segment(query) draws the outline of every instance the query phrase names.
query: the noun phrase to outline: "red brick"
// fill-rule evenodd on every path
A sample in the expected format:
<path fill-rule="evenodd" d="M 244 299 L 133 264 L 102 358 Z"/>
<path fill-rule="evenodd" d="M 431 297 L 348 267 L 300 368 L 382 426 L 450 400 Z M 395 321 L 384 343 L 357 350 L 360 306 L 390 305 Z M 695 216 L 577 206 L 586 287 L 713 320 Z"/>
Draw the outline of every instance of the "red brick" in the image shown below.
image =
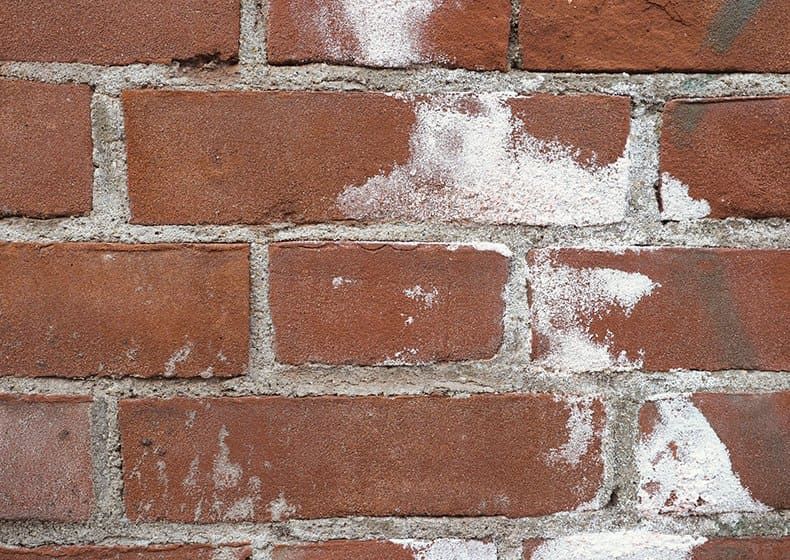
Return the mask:
<path fill-rule="evenodd" d="M 711 218 L 742 217 L 751 218 L 790 217 L 790 97 L 760 99 L 678 100 L 668 103 L 665 109 L 661 138 L 661 150 L 660 165 L 663 178 L 680 180 L 688 189 L 688 194 L 694 199 L 703 199 L 709 203 Z M 667 185 L 663 184 L 662 195 Z"/>
<path fill-rule="evenodd" d="M 738 2 L 730 0 L 694 0 L 682 2 L 663 1 L 619 0 L 604 2 L 597 0 L 579 0 L 559 3 L 553 0 L 532 0 L 521 5 L 519 35 L 523 68 L 533 70 L 598 71 L 717 71 L 787 72 L 790 68 L 790 52 L 786 47 L 790 39 L 790 18 L 784 0 L 770 0 Z"/>
<path fill-rule="evenodd" d="M 247 368 L 249 299 L 248 248 L 243 245 L 142 245 L 70 243 L 48 245 L 0 243 L 0 375 L 47 376 L 133 375 L 138 376 L 229 376 L 243 374 Z"/>
<path fill-rule="evenodd" d="M 371 365 L 378 364 L 410 364 L 492 358 L 502 343 L 504 306 L 502 295 L 508 274 L 508 258 L 492 250 L 477 250 L 469 246 L 456 248 L 434 244 L 335 243 L 289 242 L 270 246 L 270 278 L 269 299 L 275 334 L 275 352 L 278 360 L 289 364 L 318 363 Z"/>
<path fill-rule="evenodd" d="M 506 159 L 517 159 L 528 134 L 544 144 L 558 142 L 590 173 L 623 157 L 629 129 L 630 101 L 624 97 L 542 95 L 504 98 L 470 95 L 396 96 L 379 93 L 319 92 L 200 92 L 136 91 L 123 94 L 128 144 L 129 191 L 133 222 L 147 224 L 313 223 L 354 218 L 367 221 L 475 221 L 489 223 L 587 223 L 574 207 L 563 211 L 566 197 L 586 208 L 591 202 L 582 191 L 585 185 L 556 187 L 556 201 L 549 198 L 548 207 L 559 206 L 556 216 L 547 214 L 534 185 L 522 191 L 519 185 L 473 184 L 475 158 L 483 158 L 482 166 L 498 166 L 499 160 L 485 160 L 487 153 L 472 146 L 479 136 L 464 128 L 464 119 L 477 118 L 495 134 L 508 134 Z M 413 140 L 418 114 L 438 112 L 437 106 L 454 115 L 450 131 L 440 126 L 429 131 L 440 145 L 467 142 L 467 158 L 446 166 L 470 168 L 461 178 L 446 179 L 447 171 L 428 157 L 427 184 L 400 185 L 398 181 L 416 153 Z M 340 197 L 356 187 L 369 188 L 371 179 L 385 175 L 394 184 L 365 199 L 372 208 L 343 204 Z M 627 207 L 627 189 L 622 188 L 617 201 L 604 200 L 614 206 L 614 218 L 593 216 L 586 221 L 607 223 L 621 219 Z M 546 168 L 532 172 L 524 166 L 501 181 L 517 181 L 516 175 L 533 182 L 546 175 Z M 508 200 L 526 206 L 531 212 L 508 212 L 508 201 L 496 201 L 505 186 L 518 193 Z M 557 175 L 557 164 L 548 155 L 543 165 Z M 505 113 L 510 131 L 501 131 L 501 113 Z M 404 193 L 389 193 L 388 189 L 403 189 Z M 407 193 L 422 195 L 411 201 Z"/>
<path fill-rule="evenodd" d="M 284 545 L 276 546 L 273 551 L 273 560 L 418 560 L 432 558 L 439 558 L 451 560 L 471 559 L 476 560 L 496 560 L 496 548 L 493 544 L 476 541 L 464 541 L 453 539 L 444 539 L 436 541 L 415 541 L 411 540 L 391 541 L 335 541 L 297 545 Z"/>
<path fill-rule="evenodd" d="M 318 62 L 394 67 L 428 64 L 483 70 L 505 70 L 508 66 L 508 46 L 510 27 L 511 6 L 508 0 L 432 2 L 433 8 L 422 13 L 419 7 L 406 8 L 396 5 L 389 6 L 381 4 L 360 9 L 346 8 L 341 0 L 272 0 L 268 15 L 268 57 L 271 64 Z"/>
<path fill-rule="evenodd" d="M 466 398 L 432 397 L 321 397 L 303 398 L 265 397 L 155 400 L 125 400 L 120 403 L 119 423 L 121 432 L 126 514 L 133 521 L 211 522 L 327 518 L 350 515 L 536 516 L 576 508 L 595 499 L 603 474 L 600 437 L 604 420 L 603 404 L 595 398 L 566 401 L 550 395 L 485 395 Z M 589 439 L 575 446 L 570 437 L 573 429 L 591 433 Z"/>
<path fill-rule="evenodd" d="M 737 369 L 786 370 L 790 368 L 786 334 L 790 329 L 790 284 L 786 281 L 790 271 L 790 252 L 784 250 L 637 248 L 614 252 L 573 249 L 531 251 L 529 258 L 532 268 L 531 299 L 534 358 L 551 367 L 585 370 L 640 366 L 649 371 L 664 371 L 676 368 L 711 370 Z M 586 352 L 578 352 L 581 344 Z"/>
<path fill-rule="evenodd" d="M 662 535 L 648 532 L 635 532 L 630 535 L 626 533 L 602 533 L 588 536 L 580 535 L 556 539 L 570 543 L 575 539 L 579 539 L 574 544 L 561 550 L 555 549 L 550 552 L 545 548 L 540 548 L 542 544 L 552 542 L 539 539 L 532 539 L 524 542 L 523 560 L 565 560 L 571 552 L 575 553 L 574 559 L 583 560 L 587 558 L 602 558 L 600 553 L 603 548 L 611 554 L 617 552 L 624 555 L 632 552 L 634 558 L 651 558 L 672 557 L 687 547 L 689 560 L 784 560 L 790 552 L 790 539 L 756 538 L 714 538 L 706 539 L 698 537 Z M 592 543 L 600 543 L 601 549 L 594 549 Z M 665 542 L 669 546 L 661 546 Z M 681 541 L 686 541 L 685 547 Z"/>
<path fill-rule="evenodd" d="M 240 7 L 238 0 L 170 0 L 163 2 L 156 0 L 86 0 L 63 2 L 51 2 L 47 0 L 4 0 L 0 5 L 0 26 L 4 31 L 0 41 L 0 60 L 56 62 L 78 62 L 111 65 L 136 63 L 167 63 L 173 60 L 215 56 L 222 60 L 234 60 L 238 55 Z"/>
<path fill-rule="evenodd" d="M 10 80 L 0 80 L 0 216 L 20 216 L 43 218 L 89 213 L 92 206 L 92 182 L 93 172 L 90 110 L 91 90 L 87 85 L 56 85 Z M 6 3 L 0 5 L 1 12 Z"/>
<path fill-rule="evenodd" d="M 80 397 L 28 396 L 0 395 L 0 519 L 22 520 L 29 519 L 70 522 L 84 521 L 89 518 L 94 501 L 92 482 L 92 463 L 90 451 L 90 399 Z"/>
<path fill-rule="evenodd" d="M 116 546 L 79 546 L 24 548 L 0 548 L 0 560 L 48 560 L 63 559 L 86 560 L 215 560 L 219 557 L 238 560 L 250 560 L 252 556 L 251 547 L 244 545 L 228 545 L 219 547 L 191 545 L 153 545 L 146 547 Z"/>

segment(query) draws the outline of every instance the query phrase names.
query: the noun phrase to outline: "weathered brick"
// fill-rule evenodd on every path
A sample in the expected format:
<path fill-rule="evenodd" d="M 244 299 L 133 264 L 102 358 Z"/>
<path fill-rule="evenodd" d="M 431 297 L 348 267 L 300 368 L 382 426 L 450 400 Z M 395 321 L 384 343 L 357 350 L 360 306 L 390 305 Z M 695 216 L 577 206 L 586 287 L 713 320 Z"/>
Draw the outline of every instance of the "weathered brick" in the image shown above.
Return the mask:
<path fill-rule="evenodd" d="M 0 243 L 0 375 L 49 376 L 132 375 L 146 377 L 163 375 L 179 377 L 240 375 L 246 371 L 248 351 L 249 281 L 247 245 L 146 245 L 73 243 L 47 245 Z"/>
<path fill-rule="evenodd" d="M 267 45 L 270 64 L 324 62 L 372 66 L 399 67 L 428 64 L 484 70 L 505 70 L 508 66 L 508 44 L 510 28 L 511 5 L 508 0 L 491 0 L 484 2 L 461 0 L 446 2 L 431 0 L 419 3 L 371 3 L 363 1 L 333 0 L 274 0 L 269 4 Z"/>
<path fill-rule="evenodd" d="M 275 333 L 275 352 L 278 360 L 290 364 L 317 363 L 376 365 L 415 364 L 492 358 L 502 343 L 504 302 L 502 296 L 508 274 L 508 258 L 495 249 L 479 250 L 471 246 L 427 244 L 286 242 L 270 246 L 269 300 Z"/>
<path fill-rule="evenodd" d="M 641 437 L 637 453 L 640 476 L 639 499 L 642 510 L 649 513 L 703 514 L 752 511 L 759 512 L 790 507 L 790 473 L 786 467 L 790 449 L 790 392 L 769 394 L 696 394 L 689 396 L 664 397 L 644 405 L 640 413 Z"/>
<path fill-rule="evenodd" d="M 68 522 L 87 521 L 93 505 L 92 464 L 90 449 L 90 399 L 81 397 L 0 395 L 0 519 L 22 520 L 29 519 Z"/>
<path fill-rule="evenodd" d="M 284 545 L 276 546 L 273 551 L 273 560 L 419 560 L 426 559 L 449 560 L 496 560 L 497 552 L 495 544 L 476 541 L 466 541 L 455 539 L 441 539 L 434 541 L 399 540 L 393 541 L 335 541 L 297 545 Z"/>
<path fill-rule="evenodd" d="M 522 68 L 534 70 L 594 71 L 717 71 L 787 72 L 790 68 L 790 15 L 783 0 L 742 1 L 724 0 L 688 0 L 684 2 L 628 0 L 601 2 L 597 0 L 577 0 L 573 2 L 557 2 L 553 0 L 531 0 L 521 5 L 519 31 Z"/>
<path fill-rule="evenodd" d="M 634 248 L 613 252 L 576 249 L 530 251 L 530 292 L 533 335 L 533 357 L 548 367 L 581 371 L 640 367 L 652 371 L 664 371 L 677 368 L 709 370 L 739 369 L 786 370 L 790 368 L 786 336 L 790 329 L 790 252 L 782 250 L 647 248 Z"/>
<path fill-rule="evenodd" d="M 622 220 L 629 206 L 628 158 L 625 149 L 629 130 L 630 102 L 625 97 L 482 94 L 444 94 L 413 96 L 350 92 L 201 92 L 135 91 L 123 94 L 128 144 L 129 189 L 133 222 L 148 224 L 323 222 L 336 220 L 564 224 L 612 223 Z"/>
<path fill-rule="evenodd" d="M 480 395 L 462 399 L 446 397 L 262 397 L 195 399 L 190 398 L 127 400 L 120 402 L 119 423 L 121 432 L 126 515 L 133 521 L 217 522 L 303 519 L 357 515 L 535 516 L 579 508 L 594 508 L 603 473 L 600 438 L 604 420 L 603 404 L 593 397 L 564 399 L 550 395 Z"/>
<path fill-rule="evenodd" d="M 0 216 L 20 216 L 43 218 L 89 213 L 92 206 L 92 182 L 93 172 L 90 110 L 91 90 L 87 85 L 55 85 L 14 80 L 0 80 Z"/>
<path fill-rule="evenodd" d="M 734 98 L 719 100 L 675 100 L 666 105 L 662 127 L 660 166 L 662 174 L 661 197 L 664 218 L 670 219 L 744 217 L 749 218 L 790 217 L 790 97 L 760 99 Z"/>
<path fill-rule="evenodd" d="M 581 534 L 549 540 L 533 539 L 524 542 L 523 560 L 598 560 L 604 558 L 658 558 L 700 560 L 784 560 L 790 552 L 790 539 L 770 538 L 708 538 L 692 536 L 660 534 L 643 531 L 620 532 Z"/>
<path fill-rule="evenodd" d="M 59 2 L 44 0 L 4 0 L 0 5 L 0 28 L 4 31 L 0 38 L 0 60 L 12 60 L 54 62 L 78 62 L 111 65 L 136 63 L 167 63 L 173 60 L 212 57 L 222 60 L 234 60 L 238 55 L 240 10 L 239 0 L 170 0 L 163 2 L 156 0 L 86 0 Z"/>
<path fill-rule="evenodd" d="M 0 560 L 47 560 L 62 559 L 85 560 L 220 560 L 250 560 L 252 556 L 251 547 L 244 545 L 227 545 L 218 547 L 194 545 L 153 545 L 145 547 L 117 546 L 77 546 L 22 548 L 0 548 Z"/>

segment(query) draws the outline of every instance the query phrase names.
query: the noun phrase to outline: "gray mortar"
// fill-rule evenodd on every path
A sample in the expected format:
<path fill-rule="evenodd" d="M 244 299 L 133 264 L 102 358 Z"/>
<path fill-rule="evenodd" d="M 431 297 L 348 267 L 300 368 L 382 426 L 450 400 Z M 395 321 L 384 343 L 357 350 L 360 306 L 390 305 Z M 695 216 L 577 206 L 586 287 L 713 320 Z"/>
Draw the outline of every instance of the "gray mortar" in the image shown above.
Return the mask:
<path fill-rule="evenodd" d="M 123 67 L 103 67 L 81 64 L 0 62 L 0 77 L 59 83 L 85 83 L 95 88 L 91 111 L 94 146 L 94 210 L 90 216 L 39 221 L 20 218 L 0 218 L 0 239 L 7 241 L 214 242 L 249 242 L 251 253 L 251 330 L 249 371 L 246 377 L 228 380 L 110 379 L 0 378 L 0 392 L 24 394 L 76 394 L 92 396 L 92 445 L 96 507 L 89 523 L 65 524 L 24 521 L 0 521 L 0 542 L 4 545 L 197 543 L 253 542 L 256 560 L 271 558 L 272 544 L 335 539 L 407 538 L 428 539 L 447 537 L 495 540 L 501 560 L 519 560 L 522 539 L 641 527 L 661 532 L 712 536 L 789 535 L 790 511 L 755 514 L 641 518 L 636 510 L 636 472 L 632 450 L 637 439 L 637 413 L 642 402 L 657 394 L 701 391 L 762 393 L 790 389 L 790 374 L 758 371 L 556 373 L 529 362 L 530 343 L 526 254 L 533 247 L 609 247 L 633 245 L 713 247 L 789 248 L 790 226 L 787 220 L 703 220 L 662 224 L 654 192 L 658 181 L 658 141 L 663 103 L 674 98 L 790 95 L 790 74 L 605 74 L 537 73 L 512 70 L 506 73 L 422 68 L 383 70 L 318 64 L 290 67 L 267 66 L 265 28 L 268 7 L 266 0 L 242 0 L 240 63 L 235 66 L 132 65 Z M 129 224 L 123 116 L 119 95 L 124 90 L 142 87 L 190 90 L 334 90 L 448 92 L 599 93 L 630 96 L 633 102 L 631 142 L 634 147 L 630 212 L 623 223 L 585 228 L 432 224 L 344 224 L 249 226 L 141 226 Z M 133 524 L 123 517 L 122 476 L 117 412 L 119 399 L 132 397 L 278 395 L 405 395 L 438 394 L 454 396 L 505 392 L 542 392 L 602 395 L 608 415 L 604 452 L 606 472 L 601 498 L 604 508 L 591 512 L 570 512 L 535 518 L 360 517 L 254 524 Z M 506 244 L 513 253 L 509 281 L 505 290 L 504 343 L 499 355 L 490 361 L 410 367 L 286 366 L 274 361 L 273 330 L 267 302 L 267 247 L 271 242 L 294 239 L 453 242 L 488 241 Z M 511 63 L 519 59 L 516 36 L 519 1 L 514 0 L 510 50 Z"/>

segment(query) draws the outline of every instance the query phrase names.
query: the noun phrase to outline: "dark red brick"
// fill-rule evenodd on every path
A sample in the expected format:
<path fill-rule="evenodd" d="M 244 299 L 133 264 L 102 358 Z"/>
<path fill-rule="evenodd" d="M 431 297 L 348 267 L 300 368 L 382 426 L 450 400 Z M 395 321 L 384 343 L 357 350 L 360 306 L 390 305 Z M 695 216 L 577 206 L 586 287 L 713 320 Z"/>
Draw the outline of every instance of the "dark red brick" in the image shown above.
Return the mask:
<path fill-rule="evenodd" d="M 0 80 L 0 216 L 23 216 L 35 218 L 48 218 L 89 213 L 92 206 L 92 185 L 93 171 L 90 106 L 92 93 L 88 86 L 76 85 L 55 85 L 12 80 Z"/>
<path fill-rule="evenodd" d="M 481 251 L 468 246 L 456 248 L 435 244 L 331 243 L 288 242 L 270 246 L 270 276 L 269 299 L 275 334 L 275 350 L 278 361 L 293 364 L 314 362 L 338 364 L 410 364 L 492 358 L 502 343 L 504 303 L 502 297 L 508 274 L 508 258 L 492 250 Z"/>
<path fill-rule="evenodd" d="M 431 397 L 325 397 L 303 398 L 267 397 L 155 400 L 122 400 L 120 414 L 126 515 L 133 521 L 214 522 L 326 518 L 350 515 L 533 516 L 574 509 L 594 500 L 603 476 L 600 441 L 604 418 L 603 404 L 597 399 L 567 401 L 550 395 L 490 395 L 465 398 Z M 568 449 L 571 429 L 580 415 L 582 431 L 589 429 L 590 439 Z"/>
<path fill-rule="evenodd" d="M 47 547 L 31 548 L 0 548 L 0 560 L 63 560 L 67 559 L 80 560 L 216 560 L 221 557 L 222 559 L 251 560 L 252 556 L 251 547 L 244 545 L 229 545 L 217 547 L 211 546 L 187 545 L 154 545 L 146 547 L 114 546 L 86 546 Z"/>
<path fill-rule="evenodd" d="M 496 560 L 496 548 L 493 544 L 476 541 L 464 541 L 453 539 L 445 539 L 437 541 L 416 541 L 412 540 L 390 541 L 335 541 L 297 545 L 283 545 L 274 547 L 273 560 L 419 560 L 433 558 L 484 560 Z"/>
<path fill-rule="evenodd" d="M 21 520 L 29 519 L 68 522 L 85 521 L 90 517 L 93 504 L 92 463 L 90 451 L 90 399 L 81 397 L 0 395 L 0 519 Z"/>
<path fill-rule="evenodd" d="M 48 245 L 0 243 L 0 375 L 78 377 L 96 375 L 173 376 L 177 377 L 242 375 L 246 370 L 248 358 L 249 304 L 249 279 L 248 248 L 243 245 L 145 245 L 70 243 Z"/>
<path fill-rule="evenodd" d="M 44 0 L 4 0 L 0 5 L 0 28 L 5 31 L 0 38 L 0 60 L 56 62 L 76 62 L 112 65 L 136 63 L 167 63 L 173 60 L 213 57 L 222 60 L 234 60 L 238 54 L 240 19 L 240 4 L 238 0 L 170 0 L 163 2 L 156 0 L 82 0 L 59 2 Z"/>
<path fill-rule="evenodd" d="M 646 71 L 726 72 L 731 71 L 782 72 L 790 71 L 790 15 L 783 0 L 687 0 L 683 2 L 630 0 L 557 2 L 553 0 L 531 0 L 521 5 L 519 35 L 523 68 L 533 70 L 590 71 Z"/>

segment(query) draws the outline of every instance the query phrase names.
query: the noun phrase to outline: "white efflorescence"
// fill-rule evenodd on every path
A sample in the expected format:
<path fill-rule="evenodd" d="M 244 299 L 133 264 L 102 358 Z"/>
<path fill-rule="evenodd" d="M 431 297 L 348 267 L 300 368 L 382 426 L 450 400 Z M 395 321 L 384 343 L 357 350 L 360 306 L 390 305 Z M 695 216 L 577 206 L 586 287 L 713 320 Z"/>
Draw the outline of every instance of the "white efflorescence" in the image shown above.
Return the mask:
<path fill-rule="evenodd" d="M 489 252 L 495 252 L 505 257 L 509 258 L 513 256 L 512 251 L 504 244 L 488 242 L 466 242 L 462 243 L 452 243 L 447 246 L 449 251 L 455 251 L 463 247 L 468 247 L 478 251 Z"/>
<path fill-rule="evenodd" d="M 588 330 L 592 321 L 609 313 L 614 305 L 629 315 L 641 299 L 648 296 L 661 286 L 642 274 L 607 268 L 585 268 L 579 269 L 553 263 L 550 249 L 540 253 L 529 270 L 531 288 L 533 296 L 531 308 L 534 327 L 539 334 L 546 338 L 549 345 L 549 353 L 542 361 L 542 365 L 554 369 L 572 371 L 598 371 L 611 368 L 628 369 L 641 367 L 641 358 L 628 356 L 624 352 L 614 355 L 610 340 L 596 341 Z"/>
<path fill-rule="evenodd" d="M 577 149 L 560 143 L 543 141 L 527 133 L 522 120 L 514 116 L 508 102 L 514 95 L 507 93 L 483 94 L 446 94 L 415 104 L 416 122 L 410 138 L 410 160 L 387 173 L 374 176 L 361 185 L 348 185 L 337 201 L 339 208 L 348 218 L 395 220 L 494 223 L 519 223 L 539 225 L 580 225 L 614 223 L 624 219 L 628 207 L 629 191 L 629 151 L 609 165 L 583 164 L 577 160 Z"/>
<path fill-rule="evenodd" d="M 350 56 L 355 63 L 373 66 L 396 67 L 422 63 L 429 61 L 422 44 L 423 30 L 429 18 L 443 0 L 335 0 L 336 8 L 326 6 L 319 11 L 317 23 L 323 34 L 325 43 L 330 52 L 338 56 Z M 353 35 L 356 45 L 349 53 L 344 52 L 338 41 L 330 31 L 329 18 L 345 31 Z"/>
<path fill-rule="evenodd" d="M 548 458 L 551 463 L 561 461 L 574 466 L 578 464 L 587 452 L 594 436 L 593 411 L 593 405 L 594 397 L 590 396 L 574 397 L 561 399 L 567 403 L 569 415 L 566 425 L 568 436 L 567 442 L 557 449 L 550 450 Z"/>
<path fill-rule="evenodd" d="M 685 184 L 668 173 L 664 172 L 661 176 L 661 197 L 663 208 L 661 215 L 662 219 L 676 221 L 680 221 L 704 218 L 708 216 L 711 210 L 710 205 L 705 199 L 696 200 L 689 195 L 689 187 Z"/>
<path fill-rule="evenodd" d="M 452 539 L 439 539 L 434 541 L 398 540 L 391 541 L 409 550 L 414 552 L 415 560 L 496 560 L 497 556 L 496 545 L 479 541 Z"/>
<path fill-rule="evenodd" d="M 640 479 L 639 497 L 640 509 L 648 513 L 703 514 L 734 512 L 765 512 L 771 509 L 753 498 L 733 470 L 729 452 L 700 410 L 696 407 L 688 396 L 678 396 L 654 401 L 660 418 L 651 434 L 643 437 L 637 449 L 636 456 Z"/>
<path fill-rule="evenodd" d="M 694 548 L 706 542 L 706 538 L 678 535 L 669 535 L 654 533 L 642 530 L 605 533 L 586 533 L 550 540 L 540 545 L 532 554 L 531 560 L 689 560 Z"/>

